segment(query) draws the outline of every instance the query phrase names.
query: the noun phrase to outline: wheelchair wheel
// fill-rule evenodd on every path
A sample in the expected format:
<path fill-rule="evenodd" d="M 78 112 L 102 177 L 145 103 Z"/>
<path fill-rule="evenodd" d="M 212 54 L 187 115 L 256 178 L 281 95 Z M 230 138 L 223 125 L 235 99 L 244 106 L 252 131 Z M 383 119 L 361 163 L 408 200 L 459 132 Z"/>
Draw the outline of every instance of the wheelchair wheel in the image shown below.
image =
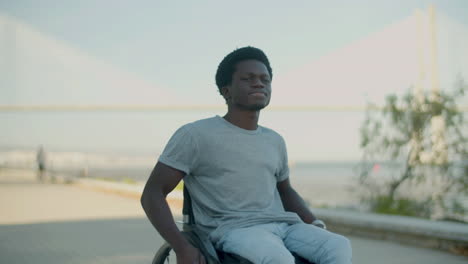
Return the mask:
<path fill-rule="evenodd" d="M 152 264 L 176 264 L 177 262 L 176 256 L 174 251 L 173 251 L 171 246 L 167 243 L 164 243 L 158 251 L 155 256 L 152 262 Z"/>
<path fill-rule="evenodd" d="M 172 248 L 168 243 L 164 243 L 159 249 L 156 254 L 152 262 L 152 264 L 176 264 L 177 262 L 177 258 L 175 253 Z M 212 258 L 207 258 L 205 254 L 205 259 L 208 264 L 220 264 L 220 263 Z M 235 262 L 236 264 L 239 262 Z"/>

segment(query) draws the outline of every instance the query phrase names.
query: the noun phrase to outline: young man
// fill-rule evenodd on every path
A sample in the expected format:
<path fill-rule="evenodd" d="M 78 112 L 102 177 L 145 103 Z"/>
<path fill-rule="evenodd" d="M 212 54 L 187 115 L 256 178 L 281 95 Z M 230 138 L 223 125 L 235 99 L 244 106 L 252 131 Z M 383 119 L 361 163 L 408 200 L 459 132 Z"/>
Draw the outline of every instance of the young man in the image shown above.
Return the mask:
<path fill-rule="evenodd" d="M 228 111 L 224 117 L 217 116 L 197 121 L 183 126 L 173 135 L 160 157 L 145 187 L 141 201 L 148 218 L 165 240 L 170 243 L 177 255 L 177 263 L 206 263 L 200 252 L 183 237 L 175 224 L 165 197 L 183 179 L 185 184 L 191 195 L 194 215 L 198 225 L 217 249 L 242 256 L 254 263 L 276 263 L 283 264 L 294 263 L 293 252 L 312 262 L 320 264 L 351 264 L 351 249 L 349 241 L 345 237 L 329 232 L 312 224 L 317 220 L 294 189 L 290 186 L 288 163 L 285 143 L 282 137 L 272 130 L 258 125 L 260 111 L 269 104 L 271 93 L 272 70 L 267 57 L 261 50 L 251 47 L 245 47 L 236 50 L 226 56 L 219 65 L 216 75 L 216 83 L 227 104 Z"/>

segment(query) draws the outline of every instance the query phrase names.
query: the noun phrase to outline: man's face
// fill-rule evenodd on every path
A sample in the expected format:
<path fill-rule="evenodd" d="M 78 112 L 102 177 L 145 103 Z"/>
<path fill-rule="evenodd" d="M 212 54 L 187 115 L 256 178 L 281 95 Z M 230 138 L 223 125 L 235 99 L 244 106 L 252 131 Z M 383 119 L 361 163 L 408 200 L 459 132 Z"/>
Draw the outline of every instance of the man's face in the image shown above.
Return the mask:
<path fill-rule="evenodd" d="M 266 67 L 262 62 L 255 60 L 246 60 L 239 62 L 236 66 L 236 71 L 233 73 L 231 85 L 226 86 L 224 90 L 224 95 L 227 100 L 228 105 L 244 110 L 255 111 L 261 110 L 269 104 L 271 93 L 271 78 Z"/>

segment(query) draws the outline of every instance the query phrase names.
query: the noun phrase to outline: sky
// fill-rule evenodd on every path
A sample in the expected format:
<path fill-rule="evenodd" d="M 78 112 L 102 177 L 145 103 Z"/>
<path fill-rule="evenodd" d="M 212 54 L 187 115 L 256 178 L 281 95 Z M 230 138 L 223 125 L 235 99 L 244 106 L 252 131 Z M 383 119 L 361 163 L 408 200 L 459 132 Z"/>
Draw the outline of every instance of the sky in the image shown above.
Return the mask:
<path fill-rule="evenodd" d="M 461 0 L 441 1 L 404 0 L 396 1 L 357 0 L 353 1 L 218 1 L 97 1 L 93 0 L 73 1 L 7 1 L 0 1 L 0 14 L 13 18 L 56 43 L 57 50 L 63 47 L 96 65 L 106 65 L 89 67 L 89 71 L 95 70 L 111 76 L 116 73 L 127 76 L 127 83 L 137 83 L 139 87 L 122 88 L 120 100 L 112 100 L 109 90 L 93 92 L 91 96 L 81 96 L 79 88 L 61 88 L 51 92 L 32 91 L 29 97 L 19 96 L 17 91 L 2 87 L 1 104 L 67 104 L 152 103 L 152 97 L 160 96 L 160 91 L 165 91 L 173 104 L 215 104 L 222 107 L 223 102 L 214 83 L 214 74 L 219 61 L 228 53 L 238 47 L 250 45 L 263 49 L 268 55 L 273 66 L 274 78 L 288 75 L 341 49 L 351 45 L 411 16 L 417 8 L 426 9 L 430 3 L 434 3 L 438 11 L 461 24 L 468 25 L 468 1 Z M 146 112 L 137 116 L 127 113 L 123 114 L 128 119 L 118 119 L 114 113 L 97 113 L 91 117 L 86 113 L 59 114 L 1 113 L 1 117 L 9 127 L 0 145 L 32 145 L 42 142 L 57 148 L 102 148 L 144 146 L 150 149 L 160 149 L 174 130 L 181 124 L 213 113 L 202 113 L 157 115 L 150 118 Z M 356 159 L 359 155 L 357 149 L 358 133 L 354 129 L 348 137 L 337 134 L 337 123 L 350 121 L 333 113 L 312 113 L 305 116 L 316 116 L 313 122 L 317 127 L 319 138 L 331 133 L 339 139 L 334 148 L 329 148 L 332 142 L 322 143 L 313 154 L 292 139 L 305 136 L 297 133 L 297 126 L 302 126 L 301 114 L 295 116 L 297 122 L 275 128 L 291 139 L 292 157 L 296 159 Z M 79 127 L 95 127 L 95 129 L 69 131 L 65 128 L 73 125 L 70 119 L 81 120 Z M 275 125 L 273 114 L 267 113 L 264 119 L 265 123 Z M 159 94 L 141 93 L 140 86 L 150 90 L 153 86 Z M 98 129 L 103 120 L 110 122 L 107 129 Z M 154 138 L 158 143 L 147 144 L 153 133 L 160 136 Z M 352 122 L 361 122 L 362 116 L 355 116 Z M 44 136 L 55 130 L 53 139 Z M 66 135 L 81 138 L 77 141 L 71 140 Z M 363 94 L 358 93 L 357 98 L 363 102 Z M 109 127 L 120 132 L 112 135 Z M 139 128 L 146 128 L 146 133 L 137 132 Z M 302 85 L 308 82 L 307 77 L 303 82 L 295 85 Z M 323 92 L 317 90 L 317 99 Z M 129 137 L 137 139 L 129 141 L 124 139 Z M 58 128 L 56 122 L 65 124 Z M 160 125 L 150 126 L 151 121 Z M 176 116 L 176 121 L 167 120 Z M 97 140 L 96 133 L 101 135 Z"/>
<path fill-rule="evenodd" d="M 140 78 L 154 84 L 175 89 L 177 92 L 196 96 L 198 89 L 213 89 L 213 96 L 217 96 L 213 78 L 217 65 L 222 57 L 237 47 L 248 45 L 258 46 L 267 52 L 272 62 L 276 75 L 284 73 L 377 31 L 390 24 L 411 15 L 416 8 L 426 8 L 429 3 L 435 3 L 438 9 L 464 23 L 468 24 L 466 13 L 468 9 L 468 2 L 462 0 L 440 1 L 416 1 L 412 0 L 388 1 L 357 0 L 353 1 L 338 0 L 326 1 L 238 1 L 234 4 L 223 1 L 99 1 L 90 0 L 76 1 L 28 1 L 0 1 L 0 12 L 10 15 L 67 44 L 127 72 L 135 74 Z"/>

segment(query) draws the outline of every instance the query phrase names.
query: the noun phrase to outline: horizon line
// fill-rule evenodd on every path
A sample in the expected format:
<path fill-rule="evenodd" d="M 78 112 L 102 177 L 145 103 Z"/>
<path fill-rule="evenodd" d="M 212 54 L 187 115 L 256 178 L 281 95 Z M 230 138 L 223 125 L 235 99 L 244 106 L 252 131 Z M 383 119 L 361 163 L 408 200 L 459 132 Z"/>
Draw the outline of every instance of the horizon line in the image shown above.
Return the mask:
<path fill-rule="evenodd" d="M 137 105 L 133 104 L 123 105 L 115 105 L 111 104 L 107 105 L 78 105 L 0 105 L 0 112 L 19 111 L 23 112 L 40 111 L 195 111 L 193 110 L 200 111 L 225 110 L 226 106 L 222 105 L 164 105 Z M 362 112 L 368 110 L 383 110 L 383 106 L 371 105 L 364 106 L 360 105 L 279 105 L 275 106 L 271 106 L 266 110 L 279 111 L 355 111 Z M 458 106 L 457 109 L 461 112 L 468 112 L 468 105 Z"/>

